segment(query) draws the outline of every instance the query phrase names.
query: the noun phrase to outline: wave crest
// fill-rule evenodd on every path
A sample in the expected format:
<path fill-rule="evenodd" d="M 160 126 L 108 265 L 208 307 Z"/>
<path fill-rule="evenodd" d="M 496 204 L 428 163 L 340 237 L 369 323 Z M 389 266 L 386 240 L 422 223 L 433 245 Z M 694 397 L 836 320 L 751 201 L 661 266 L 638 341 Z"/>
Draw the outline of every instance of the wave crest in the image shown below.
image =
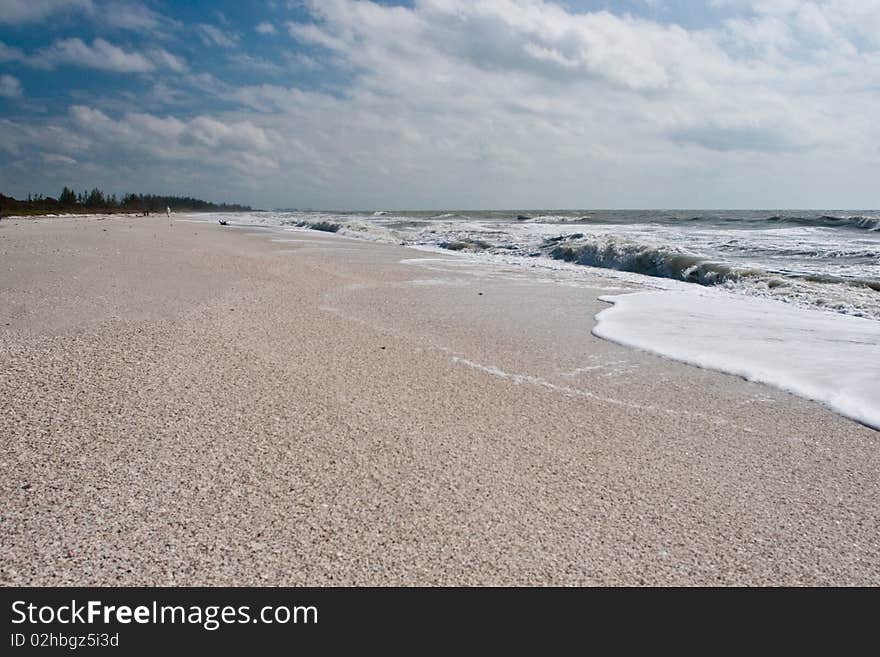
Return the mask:
<path fill-rule="evenodd" d="M 807 226 L 841 228 L 855 228 L 873 231 L 880 231 L 880 216 L 848 215 L 822 215 L 818 217 L 788 216 L 782 214 L 769 217 L 764 221 L 775 223 L 783 223 Z"/>
<path fill-rule="evenodd" d="M 642 274 L 650 276 L 674 279 L 706 285 L 714 285 L 738 278 L 749 273 L 684 251 L 673 250 L 652 245 L 617 241 L 611 239 L 604 241 L 593 241 L 558 244 L 549 250 L 548 255 L 555 259 L 590 266 Z"/>

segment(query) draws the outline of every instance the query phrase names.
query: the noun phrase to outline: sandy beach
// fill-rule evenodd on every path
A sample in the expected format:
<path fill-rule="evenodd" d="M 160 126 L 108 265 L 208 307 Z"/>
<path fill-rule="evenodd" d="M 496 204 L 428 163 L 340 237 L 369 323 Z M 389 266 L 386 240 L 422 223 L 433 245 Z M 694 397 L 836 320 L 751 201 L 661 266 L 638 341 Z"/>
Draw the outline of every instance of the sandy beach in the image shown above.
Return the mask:
<path fill-rule="evenodd" d="M 820 405 L 743 379 L 680 364 L 596 338 L 590 334 L 605 291 L 527 275 L 505 266 L 476 268 L 455 257 L 306 230 L 281 233 L 154 217 L 103 217 L 0 221 L 0 488 L 0 585 L 880 585 L 880 434 Z"/>

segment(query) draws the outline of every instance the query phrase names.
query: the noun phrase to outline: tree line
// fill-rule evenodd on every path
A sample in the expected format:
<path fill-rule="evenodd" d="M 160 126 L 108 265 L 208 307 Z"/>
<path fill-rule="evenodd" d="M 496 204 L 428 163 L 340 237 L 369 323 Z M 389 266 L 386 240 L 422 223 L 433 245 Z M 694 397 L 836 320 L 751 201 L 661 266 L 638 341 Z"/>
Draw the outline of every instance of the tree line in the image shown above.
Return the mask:
<path fill-rule="evenodd" d="M 37 214 L 61 212 L 95 211 L 106 212 L 164 212 L 166 208 L 176 211 L 252 211 L 250 206 L 222 203 L 218 204 L 193 197 L 127 193 L 118 198 L 115 194 L 107 194 L 98 188 L 77 192 L 66 185 L 57 198 L 29 194 L 26 200 L 19 200 L 0 194 L 0 205 L 4 214 Z"/>

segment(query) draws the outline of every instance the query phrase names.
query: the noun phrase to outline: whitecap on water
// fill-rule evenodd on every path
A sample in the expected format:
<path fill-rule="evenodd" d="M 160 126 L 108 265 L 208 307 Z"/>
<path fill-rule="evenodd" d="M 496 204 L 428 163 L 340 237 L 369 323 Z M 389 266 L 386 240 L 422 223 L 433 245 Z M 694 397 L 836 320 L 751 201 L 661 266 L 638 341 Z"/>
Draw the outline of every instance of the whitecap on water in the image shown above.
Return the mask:
<path fill-rule="evenodd" d="M 593 332 L 596 336 L 700 367 L 721 371 L 773 386 L 825 404 L 839 413 L 880 430 L 880 322 L 841 314 L 800 308 L 772 300 L 744 297 L 712 289 L 651 291 L 600 297 L 614 306 L 599 313 Z"/>

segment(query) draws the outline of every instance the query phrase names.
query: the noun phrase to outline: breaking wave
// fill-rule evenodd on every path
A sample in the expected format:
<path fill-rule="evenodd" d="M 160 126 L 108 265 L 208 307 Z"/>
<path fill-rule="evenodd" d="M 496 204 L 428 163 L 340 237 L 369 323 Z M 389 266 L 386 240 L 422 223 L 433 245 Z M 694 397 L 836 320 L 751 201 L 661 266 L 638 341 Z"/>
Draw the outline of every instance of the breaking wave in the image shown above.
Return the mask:
<path fill-rule="evenodd" d="M 535 211 L 525 215 L 512 211 L 490 211 L 402 213 L 376 217 L 357 213 L 300 212 L 278 216 L 280 223 L 374 241 L 457 251 L 480 257 L 528 258 L 529 266 L 559 267 L 555 261 L 707 286 L 719 286 L 741 294 L 781 300 L 790 304 L 880 320 L 880 214 L 873 211 L 841 211 L 793 212 L 760 210 L 756 211 L 700 211 L 693 214 L 675 211 Z"/>
<path fill-rule="evenodd" d="M 606 240 L 556 244 L 547 252 L 551 258 L 588 266 L 605 268 L 708 285 L 720 284 L 732 279 L 737 279 L 750 274 L 759 274 L 764 272 L 741 269 L 717 262 L 713 262 L 701 256 L 678 250 L 633 242 L 608 239 Z"/>
<path fill-rule="evenodd" d="M 880 231 L 880 216 L 844 215 L 839 216 L 831 215 L 823 215 L 816 217 L 774 215 L 764 220 L 771 223 L 792 224 L 796 225 L 838 228 L 855 228 L 873 231 Z"/>
<path fill-rule="evenodd" d="M 303 221 L 282 222 L 282 225 L 291 225 L 302 228 L 306 228 L 318 231 L 334 233 L 338 232 L 343 226 L 342 224 L 328 221 L 313 221 L 301 220 Z"/>

